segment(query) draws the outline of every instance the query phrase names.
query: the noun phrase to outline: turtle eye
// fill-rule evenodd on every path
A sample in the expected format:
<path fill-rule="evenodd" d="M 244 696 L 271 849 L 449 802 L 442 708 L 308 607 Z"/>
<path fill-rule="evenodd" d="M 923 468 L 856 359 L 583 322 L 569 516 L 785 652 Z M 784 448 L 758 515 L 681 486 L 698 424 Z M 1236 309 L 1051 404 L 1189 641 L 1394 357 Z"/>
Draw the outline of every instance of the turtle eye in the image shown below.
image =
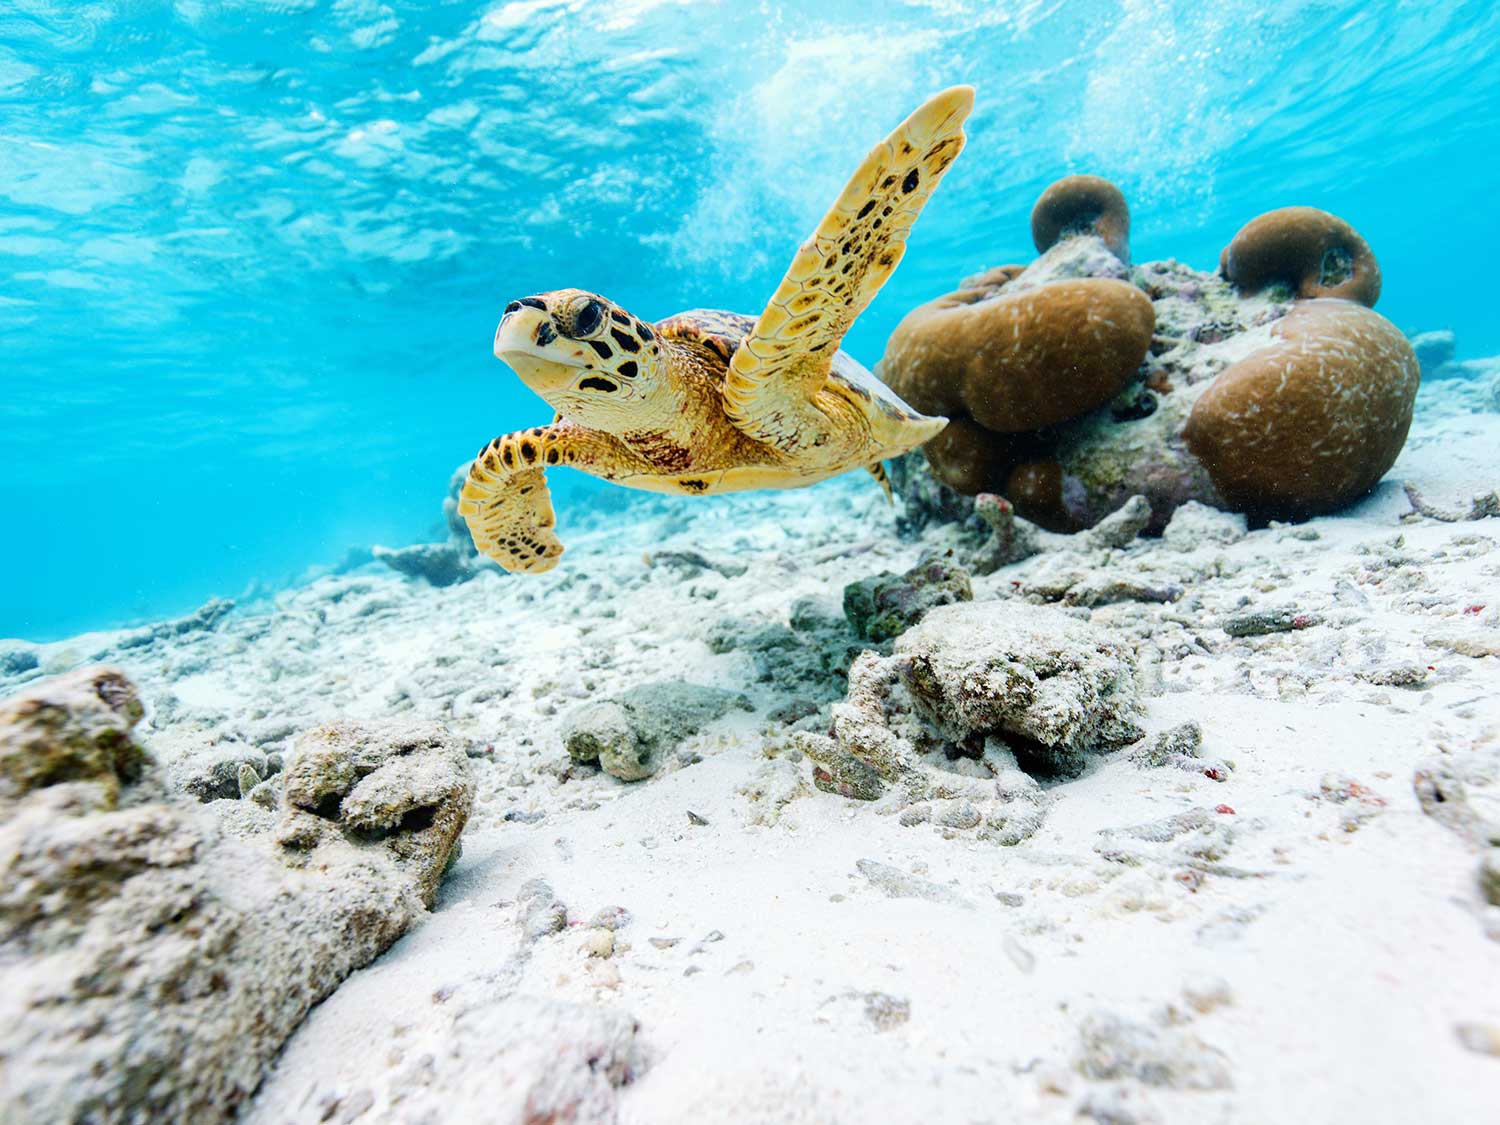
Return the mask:
<path fill-rule="evenodd" d="M 582 339 L 590 338 L 598 332 L 604 324 L 606 312 L 604 305 L 598 299 L 588 298 L 578 303 L 572 311 L 573 330 L 570 334 L 575 338 Z"/>

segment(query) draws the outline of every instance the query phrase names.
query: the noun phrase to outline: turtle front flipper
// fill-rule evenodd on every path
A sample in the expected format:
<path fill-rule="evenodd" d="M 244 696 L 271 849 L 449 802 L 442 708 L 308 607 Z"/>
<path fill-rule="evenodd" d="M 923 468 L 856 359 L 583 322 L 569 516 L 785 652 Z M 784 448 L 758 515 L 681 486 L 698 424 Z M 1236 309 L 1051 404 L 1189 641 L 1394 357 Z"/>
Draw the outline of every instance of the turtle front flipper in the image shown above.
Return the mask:
<path fill-rule="evenodd" d="M 732 356 L 724 387 L 724 404 L 731 422 L 746 435 L 792 453 L 817 438 L 802 423 L 812 397 L 823 387 L 839 344 L 853 321 L 870 302 L 900 261 L 910 228 L 942 176 L 964 146 L 963 124 L 973 104 L 973 88 L 959 85 L 933 96 L 869 154 L 810 238 L 804 242 L 755 327 Z"/>
<path fill-rule="evenodd" d="M 565 548 L 554 532 L 555 517 L 545 477 L 546 468 L 563 464 L 612 481 L 639 471 L 639 458 L 611 436 L 564 421 L 499 437 L 487 444 L 474 459 L 459 497 L 458 512 L 465 520 L 477 549 L 509 572 L 543 573 L 555 566 Z"/>
<path fill-rule="evenodd" d="M 565 549 L 553 530 L 555 519 L 544 468 L 556 438 L 551 426 L 496 438 L 483 448 L 472 464 L 458 501 L 458 513 L 465 519 L 476 548 L 509 572 L 541 573 L 554 567 Z"/>

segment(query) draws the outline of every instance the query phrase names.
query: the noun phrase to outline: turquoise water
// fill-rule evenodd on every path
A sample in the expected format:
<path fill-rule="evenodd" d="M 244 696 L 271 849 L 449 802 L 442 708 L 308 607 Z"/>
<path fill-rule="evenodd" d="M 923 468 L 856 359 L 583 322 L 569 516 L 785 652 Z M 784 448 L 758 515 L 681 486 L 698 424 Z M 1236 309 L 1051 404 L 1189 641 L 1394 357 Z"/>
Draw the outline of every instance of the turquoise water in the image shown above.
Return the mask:
<path fill-rule="evenodd" d="M 1207 269 L 1241 223 L 1277 205 L 1312 204 L 1348 218 L 1375 247 L 1386 279 L 1379 310 L 1405 330 L 1454 327 L 1462 357 L 1500 352 L 1493 272 L 1500 217 L 1492 197 L 1500 174 L 1500 6 L 1487 3 L 920 2 L 743 5 L 635 0 L 385 3 L 374 0 L 4 1 L 0 9 L 0 488 L 8 542 L 0 561 L 0 634 L 40 639 L 175 612 L 336 562 L 352 547 L 435 538 L 438 504 L 450 470 L 494 434 L 550 420 L 549 412 L 489 352 L 498 312 L 513 297 L 570 284 L 596 290 L 652 320 L 697 304 L 757 312 L 791 254 L 865 152 L 929 93 L 959 81 L 979 88 L 968 147 L 918 224 L 903 265 L 844 345 L 871 366 L 902 312 L 981 266 L 1029 259 L 1028 210 L 1046 183 L 1072 170 L 1110 176 L 1131 200 L 1135 259 L 1175 257 Z M 605 487 L 575 474 L 557 474 L 562 520 Z"/>

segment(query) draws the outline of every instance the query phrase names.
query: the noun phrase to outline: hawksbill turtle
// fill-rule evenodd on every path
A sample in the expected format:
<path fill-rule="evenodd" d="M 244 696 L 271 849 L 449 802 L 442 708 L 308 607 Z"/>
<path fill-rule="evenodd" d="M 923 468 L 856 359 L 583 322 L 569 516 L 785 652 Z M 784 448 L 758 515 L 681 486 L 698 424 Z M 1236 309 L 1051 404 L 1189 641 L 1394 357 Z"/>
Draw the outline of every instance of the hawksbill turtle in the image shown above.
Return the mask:
<path fill-rule="evenodd" d="M 963 124 L 972 106 L 973 88 L 957 85 L 930 98 L 866 157 L 812 235 L 803 243 L 770 301 L 758 317 L 700 308 L 649 324 L 598 294 L 563 288 L 507 304 L 494 339 L 494 353 L 557 411 L 551 424 L 497 437 L 479 450 L 457 504 L 478 549 L 508 570 L 537 574 L 555 566 L 563 551 L 544 474 L 549 466 L 568 466 L 627 487 L 688 495 L 809 485 L 859 467 L 870 471 L 890 495 L 882 462 L 927 442 L 946 425 L 946 419 L 922 416 L 837 345 L 893 271 L 918 214 L 965 143 Z"/>

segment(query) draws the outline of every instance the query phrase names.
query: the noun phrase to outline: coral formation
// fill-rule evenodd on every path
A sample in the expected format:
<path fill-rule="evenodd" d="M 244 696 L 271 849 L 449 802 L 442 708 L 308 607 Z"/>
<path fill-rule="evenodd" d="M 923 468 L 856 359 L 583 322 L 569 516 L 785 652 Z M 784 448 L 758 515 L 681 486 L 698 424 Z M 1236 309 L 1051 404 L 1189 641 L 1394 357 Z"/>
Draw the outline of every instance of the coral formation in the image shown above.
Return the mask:
<path fill-rule="evenodd" d="M 1043 254 L 1064 237 L 1086 233 L 1097 236 L 1122 262 L 1129 263 L 1129 210 L 1123 193 L 1110 181 L 1094 175 L 1079 174 L 1066 177 L 1051 184 L 1038 199 L 1031 214 L 1031 232 L 1037 251 Z"/>
<path fill-rule="evenodd" d="M 1210 276 L 1169 260 L 1126 269 L 1115 246 L 1129 225 L 1116 189 L 1093 178 L 1074 177 L 1053 186 L 1039 202 L 1041 258 L 1021 271 L 1008 266 L 966 279 L 964 288 L 914 309 L 894 332 L 878 371 L 920 408 L 954 418 L 945 432 L 891 474 L 906 503 L 902 526 L 914 530 L 933 520 L 965 520 L 976 510 L 963 496 L 996 492 L 1021 516 L 1055 532 L 1087 529 L 1137 495 L 1152 511 L 1145 532 L 1159 533 L 1177 506 L 1194 501 L 1264 519 L 1289 519 L 1339 509 L 1368 492 L 1392 464 L 1404 441 L 1416 390 L 1418 365 L 1404 336 L 1367 307 L 1379 294 L 1379 271 L 1369 247 L 1346 222 L 1312 208 L 1288 208 L 1262 216 L 1244 227 L 1223 254 L 1223 276 Z M 1440 335 L 1422 341 L 1428 364 L 1452 366 L 1450 341 Z"/>
<path fill-rule="evenodd" d="M 423 778 L 386 776 L 384 791 L 354 820 L 377 831 L 347 839 L 335 831 L 312 863 L 290 872 L 272 838 L 273 814 L 249 802 L 200 803 L 173 794 L 132 732 L 143 715 L 135 687 L 121 672 L 106 668 L 83 670 L 40 685 L 0 706 L 0 1055 L 0 1120 L 35 1121 L 221 1120 L 236 1114 L 306 1013 L 352 972 L 377 956 L 421 916 L 428 889 L 403 854 L 424 834 L 398 809 L 415 809 L 433 798 Z M 328 756 L 326 773 L 352 777 L 359 768 Z M 448 822 L 453 837 L 462 828 L 462 816 Z"/>
<path fill-rule="evenodd" d="M 1151 341 L 1155 316 L 1149 299 L 1136 287 L 1110 279 L 1088 278 L 1055 281 L 1021 292 L 966 290 L 946 295 L 909 313 L 891 336 L 880 372 L 895 390 L 921 411 L 972 421 L 985 430 L 1000 434 L 1028 433 L 1078 416 L 1112 399 L 1135 374 Z"/>
<path fill-rule="evenodd" d="M 1393 464 L 1407 437 L 1420 376 L 1417 359 L 1405 336 L 1380 315 L 1349 301 L 1319 299 L 1299 303 L 1271 328 L 1273 342 L 1232 365 L 1196 400 L 1183 433 L 1188 448 L 1205 466 L 1217 491 L 1231 507 L 1262 518 L 1298 518 L 1337 510 L 1369 491 Z"/>
<path fill-rule="evenodd" d="M 1220 273 L 1244 293 L 1256 293 L 1272 285 L 1282 285 L 1298 298 L 1343 298 L 1373 307 L 1382 289 L 1378 264 L 1367 243 L 1348 222 L 1314 207 L 1296 206 L 1269 211 L 1243 226 L 1220 255 Z"/>

